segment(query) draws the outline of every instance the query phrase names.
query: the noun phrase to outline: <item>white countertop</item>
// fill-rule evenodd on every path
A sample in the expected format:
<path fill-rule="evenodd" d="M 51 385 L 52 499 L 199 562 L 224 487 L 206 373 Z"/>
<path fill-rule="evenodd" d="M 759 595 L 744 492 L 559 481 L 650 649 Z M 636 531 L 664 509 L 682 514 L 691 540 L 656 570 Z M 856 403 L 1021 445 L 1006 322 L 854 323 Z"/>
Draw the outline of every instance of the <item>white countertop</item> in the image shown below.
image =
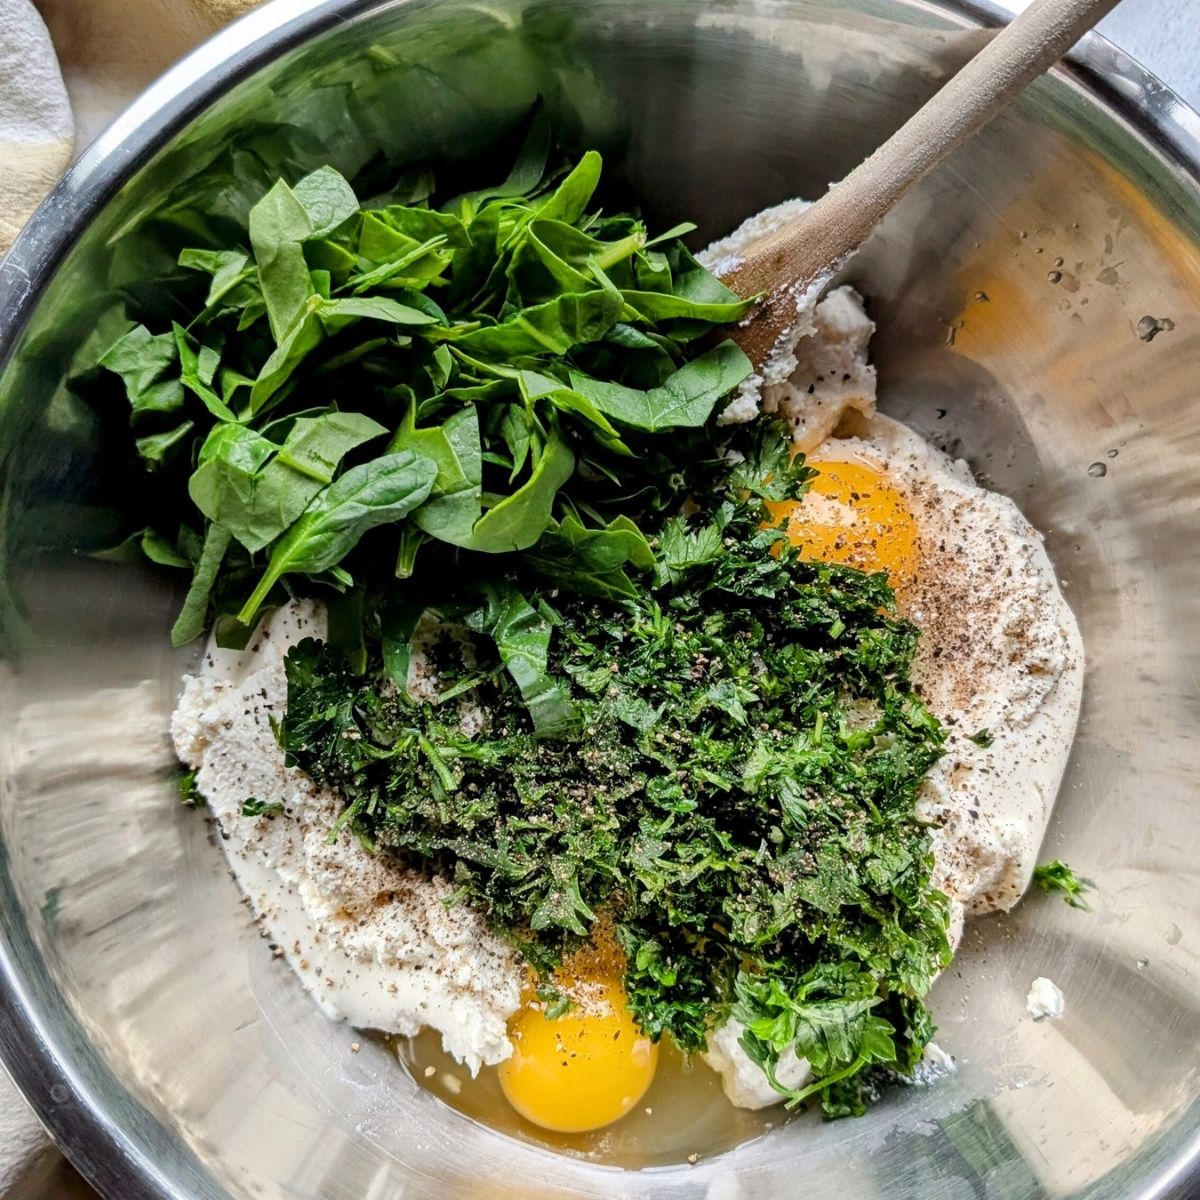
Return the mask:
<path fill-rule="evenodd" d="M 1098 26 L 1101 32 L 1160 78 L 1194 108 L 1200 111 L 1200 0 L 1125 0 Z M 36 1186 L 19 1186 L 6 1200 L 85 1200 L 89 1193 L 64 1163 L 47 1158 L 35 1169 Z M 0 1169 L 7 1155 L 26 1152 L 7 1135 L 5 1120 L 18 1117 L 13 1107 L 21 1103 L 0 1070 Z M 79 123 L 84 130 L 94 131 L 96 123 L 87 112 Z M 1008 0 L 1012 9 L 1024 8 L 1026 0 Z"/>
<path fill-rule="evenodd" d="M 1100 32 L 1153 72 L 1191 106 L 1200 112 L 1200 0 L 1125 0 L 1098 25 Z"/>

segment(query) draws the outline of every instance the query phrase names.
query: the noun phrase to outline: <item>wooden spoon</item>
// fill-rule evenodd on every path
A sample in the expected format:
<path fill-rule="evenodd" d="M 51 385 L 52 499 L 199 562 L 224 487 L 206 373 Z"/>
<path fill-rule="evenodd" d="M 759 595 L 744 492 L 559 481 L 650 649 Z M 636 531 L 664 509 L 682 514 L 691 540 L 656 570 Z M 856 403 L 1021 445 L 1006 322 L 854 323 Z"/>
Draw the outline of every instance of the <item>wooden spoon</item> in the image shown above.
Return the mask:
<path fill-rule="evenodd" d="M 805 319 L 805 296 L 829 277 L 864 241 L 905 192 L 992 118 L 1031 81 L 1052 66 L 1118 0 L 1033 0 L 882 146 L 813 205 L 743 245 L 713 268 L 733 291 L 745 297 L 763 294 L 755 307 L 729 333 L 769 382 L 773 382 L 772 359 L 786 365 L 797 326 Z"/>

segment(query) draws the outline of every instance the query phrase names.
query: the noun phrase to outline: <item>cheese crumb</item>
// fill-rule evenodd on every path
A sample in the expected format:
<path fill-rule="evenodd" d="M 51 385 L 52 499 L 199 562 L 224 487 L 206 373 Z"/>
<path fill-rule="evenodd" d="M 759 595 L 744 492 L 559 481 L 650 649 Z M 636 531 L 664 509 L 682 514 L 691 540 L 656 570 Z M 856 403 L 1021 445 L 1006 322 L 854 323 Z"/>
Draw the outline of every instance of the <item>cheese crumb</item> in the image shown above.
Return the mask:
<path fill-rule="evenodd" d="M 1044 977 L 1037 977 L 1032 984 L 1026 998 L 1026 1009 L 1035 1021 L 1043 1018 L 1058 1019 L 1063 1015 L 1065 1008 L 1064 995 L 1053 981 Z"/>

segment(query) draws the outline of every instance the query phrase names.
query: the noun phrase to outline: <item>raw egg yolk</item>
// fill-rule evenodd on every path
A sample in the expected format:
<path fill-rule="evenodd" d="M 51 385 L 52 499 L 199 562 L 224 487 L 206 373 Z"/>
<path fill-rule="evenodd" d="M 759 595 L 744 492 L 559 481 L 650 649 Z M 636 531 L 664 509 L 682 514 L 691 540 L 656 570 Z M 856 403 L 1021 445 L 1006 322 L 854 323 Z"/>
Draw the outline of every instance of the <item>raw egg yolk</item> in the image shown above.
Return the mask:
<path fill-rule="evenodd" d="M 786 531 L 789 541 L 799 548 L 804 559 L 844 564 L 869 573 L 885 571 L 894 590 L 902 593 L 915 581 L 918 565 L 918 528 L 902 492 L 889 482 L 883 473 L 864 463 L 809 459 L 808 464 L 819 472 L 801 500 L 768 504 L 773 517 L 786 517 Z"/>
<path fill-rule="evenodd" d="M 654 1078 L 659 1049 L 638 1027 L 627 1007 L 624 989 L 616 979 L 574 981 L 566 990 L 573 1003 L 566 1013 L 554 1018 L 547 1017 L 543 1005 L 530 999 L 510 1021 L 509 1033 L 514 1049 L 512 1057 L 499 1066 L 499 1081 L 507 1099 L 521 1116 L 545 1129 L 566 1133 L 578 1133 L 602 1128 L 620 1119 L 641 1100 Z"/>

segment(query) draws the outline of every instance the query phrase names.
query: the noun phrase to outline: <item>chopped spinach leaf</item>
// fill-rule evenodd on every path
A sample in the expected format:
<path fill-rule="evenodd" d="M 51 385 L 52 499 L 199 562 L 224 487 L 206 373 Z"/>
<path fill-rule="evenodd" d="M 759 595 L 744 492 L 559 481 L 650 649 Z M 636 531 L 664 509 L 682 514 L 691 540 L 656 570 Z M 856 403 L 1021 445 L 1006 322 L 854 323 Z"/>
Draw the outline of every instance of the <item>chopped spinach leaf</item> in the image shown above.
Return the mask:
<path fill-rule="evenodd" d="M 746 463 L 714 474 L 694 516 L 668 518 L 648 540 L 618 525 L 611 534 L 622 542 L 588 569 L 601 580 L 631 561 L 648 568 L 637 586 L 557 590 L 539 550 L 528 556 L 526 577 L 461 583 L 453 595 L 424 594 L 441 621 L 475 633 L 469 664 L 446 674 L 440 703 L 414 703 L 403 689 L 418 619 L 388 616 L 361 675 L 332 647 L 304 641 L 287 655 L 288 705 L 279 733 L 288 762 L 341 793 L 347 823 L 380 850 L 441 871 L 498 932 L 518 945 L 553 988 L 552 968 L 604 918 L 611 920 L 627 961 L 626 988 L 635 1018 L 654 1039 L 667 1035 L 688 1051 L 704 1047 L 710 1027 L 732 1013 L 747 1028 L 743 1044 L 769 1077 L 788 1046 L 811 1062 L 813 1081 L 785 1097 L 793 1104 L 817 1096 L 830 1116 L 862 1111 L 868 1071 L 910 1071 L 933 1029 L 921 999 L 949 958 L 947 898 L 932 886 L 931 830 L 916 816 L 916 789 L 941 752 L 943 732 L 909 684 L 916 631 L 898 618 L 884 577 L 800 561 L 778 531 L 764 527 L 764 498 L 742 488 L 746 474 L 776 471 L 765 490 L 776 500 L 797 496 L 812 472 L 764 439 L 746 446 Z M 602 546 L 609 533 L 571 518 L 567 538 L 588 548 Z M 484 716 L 482 727 L 463 716 L 462 703 Z"/>
<path fill-rule="evenodd" d="M 262 817 L 271 817 L 282 814 L 285 810 L 282 803 L 267 803 L 251 796 L 243 802 L 240 810 L 243 817 L 253 818 Z"/>
<path fill-rule="evenodd" d="M 1034 867 L 1033 882 L 1046 893 L 1059 892 L 1064 901 L 1073 908 L 1089 911 L 1090 907 L 1083 894 L 1095 887 L 1091 880 L 1077 876 L 1070 866 L 1057 858 L 1048 863 Z"/>

